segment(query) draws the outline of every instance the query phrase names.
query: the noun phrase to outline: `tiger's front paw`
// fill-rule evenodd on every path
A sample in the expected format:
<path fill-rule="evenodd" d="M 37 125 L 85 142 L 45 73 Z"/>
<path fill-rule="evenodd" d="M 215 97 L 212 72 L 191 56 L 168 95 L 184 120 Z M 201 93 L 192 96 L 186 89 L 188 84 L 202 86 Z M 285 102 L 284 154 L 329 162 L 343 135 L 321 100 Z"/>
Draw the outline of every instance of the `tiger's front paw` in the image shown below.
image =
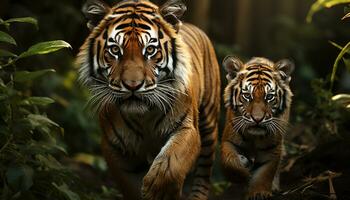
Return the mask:
<path fill-rule="evenodd" d="M 145 176 L 143 180 L 143 183 L 141 191 L 143 200 L 176 200 L 180 199 L 182 186 L 184 181 L 174 172 L 170 163 L 170 159 L 166 159 L 168 160 L 154 161 L 149 171 Z"/>
<path fill-rule="evenodd" d="M 250 192 L 248 195 L 248 200 L 271 200 L 272 198 L 272 193 L 269 191 L 261 191 L 257 192 Z"/>

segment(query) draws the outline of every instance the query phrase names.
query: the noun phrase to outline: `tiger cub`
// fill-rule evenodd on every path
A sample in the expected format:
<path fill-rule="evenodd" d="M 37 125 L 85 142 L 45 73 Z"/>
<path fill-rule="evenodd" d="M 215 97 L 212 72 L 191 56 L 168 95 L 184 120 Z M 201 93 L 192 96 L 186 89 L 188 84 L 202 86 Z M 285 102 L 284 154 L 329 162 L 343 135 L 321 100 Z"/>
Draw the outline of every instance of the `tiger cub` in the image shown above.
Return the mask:
<path fill-rule="evenodd" d="M 292 95 L 289 84 L 294 66 L 289 60 L 282 60 L 276 63 L 264 58 L 253 58 L 245 64 L 237 58 L 229 56 L 224 59 L 223 64 L 227 74 L 228 86 L 225 88 L 224 99 L 227 109 L 226 114 L 226 121 L 222 139 L 221 156 L 221 160 L 224 173 L 230 181 L 243 187 L 245 192 L 245 199 L 266 199 L 272 197 L 272 190 L 277 190 L 279 186 L 279 167 L 283 151 L 283 137 L 288 126 L 289 115 Z"/>
<path fill-rule="evenodd" d="M 175 200 L 180 198 L 186 176 L 193 169 L 195 174 L 189 199 L 207 200 L 210 187 L 210 180 L 218 129 L 217 125 L 220 102 L 220 80 L 219 67 L 213 47 L 209 39 L 204 32 L 192 25 L 186 23 L 182 24 L 179 19 L 186 9 L 185 5 L 178 0 L 169 0 L 160 7 L 146 0 L 126 0 L 118 2 L 111 6 L 101 0 L 88 0 L 84 7 L 83 11 L 88 19 L 88 26 L 91 31 L 80 50 L 77 61 L 80 68 L 79 76 L 81 81 L 91 92 L 91 106 L 97 113 L 102 131 L 102 152 L 121 192 L 126 200 Z"/>

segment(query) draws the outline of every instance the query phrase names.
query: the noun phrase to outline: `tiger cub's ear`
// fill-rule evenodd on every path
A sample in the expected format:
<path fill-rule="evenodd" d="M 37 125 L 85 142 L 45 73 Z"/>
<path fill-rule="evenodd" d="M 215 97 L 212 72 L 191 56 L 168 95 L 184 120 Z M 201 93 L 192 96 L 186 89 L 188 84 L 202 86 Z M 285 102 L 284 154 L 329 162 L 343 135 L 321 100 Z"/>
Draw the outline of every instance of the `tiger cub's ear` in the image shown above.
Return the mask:
<path fill-rule="evenodd" d="M 236 57 L 232 56 L 228 56 L 224 58 L 223 63 L 224 69 L 225 69 L 227 73 L 226 77 L 229 81 L 235 78 L 237 73 L 242 69 L 244 64 L 243 63 L 241 60 Z"/>
<path fill-rule="evenodd" d="M 187 8 L 184 3 L 180 0 L 168 0 L 167 2 L 163 4 L 160 8 L 160 13 L 166 21 L 172 25 L 178 33 L 181 23 L 181 18 L 187 9 Z"/>
<path fill-rule="evenodd" d="M 85 4 L 83 6 L 82 11 L 87 19 L 88 19 L 87 26 L 90 30 L 91 30 L 98 25 L 98 24 L 110 10 L 111 9 L 109 5 L 106 3 L 100 0 L 87 0 Z"/>
<path fill-rule="evenodd" d="M 279 72 L 282 79 L 283 80 L 288 83 L 289 83 L 291 79 L 291 75 L 295 68 L 294 63 L 287 59 L 285 59 L 278 61 L 275 65 L 275 70 L 276 68 Z"/>

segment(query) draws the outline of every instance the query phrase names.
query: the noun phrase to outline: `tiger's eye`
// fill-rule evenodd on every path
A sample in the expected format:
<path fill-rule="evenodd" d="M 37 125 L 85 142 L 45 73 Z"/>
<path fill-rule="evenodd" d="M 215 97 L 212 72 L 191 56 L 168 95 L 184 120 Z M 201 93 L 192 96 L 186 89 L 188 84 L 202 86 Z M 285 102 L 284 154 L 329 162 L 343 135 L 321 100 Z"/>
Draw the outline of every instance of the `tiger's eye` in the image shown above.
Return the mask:
<path fill-rule="evenodd" d="M 153 55 L 155 53 L 156 49 L 156 47 L 154 46 L 148 46 L 146 49 L 147 56 L 148 55 Z"/>
<path fill-rule="evenodd" d="M 110 47 L 110 52 L 114 55 L 118 55 L 120 51 L 120 48 L 116 45 L 114 45 Z"/>

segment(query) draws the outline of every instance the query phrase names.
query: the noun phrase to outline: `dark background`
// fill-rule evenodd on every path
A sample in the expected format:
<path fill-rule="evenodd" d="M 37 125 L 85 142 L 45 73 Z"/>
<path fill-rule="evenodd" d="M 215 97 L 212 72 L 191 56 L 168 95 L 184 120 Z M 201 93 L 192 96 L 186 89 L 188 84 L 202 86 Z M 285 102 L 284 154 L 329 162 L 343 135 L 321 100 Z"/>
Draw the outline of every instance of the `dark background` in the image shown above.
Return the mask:
<path fill-rule="evenodd" d="M 329 77 L 334 61 L 340 51 L 328 42 L 333 41 L 343 46 L 348 42 L 350 33 L 350 20 L 340 20 L 345 14 L 344 5 L 337 6 L 331 9 L 325 9 L 317 13 L 314 17 L 312 23 L 306 23 L 306 15 L 313 1 L 307 0 L 186 0 L 188 10 L 184 17 L 184 21 L 192 23 L 202 28 L 210 37 L 215 47 L 219 64 L 226 55 L 231 54 L 237 55 L 245 61 L 254 56 L 262 56 L 277 61 L 283 58 L 288 58 L 294 61 L 296 66 L 291 83 L 294 94 L 291 118 L 291 129 L 286 140 L 286 149 L 287 155 L 283 166 L 288 168 L 284 168 L 284 190 L 286 191 L 298 184 L 302 185 L 304 178 L 309 176 L 316 177 L 328 170 L 343 172 L 343 178 L 335 179 L 336 189 L 339 188 L 341 199 L 349 199 L 349 191 L 345 187 L 350 181 L 345 182 L 349 167 L 345 160 L 349 158 L 345 149 L 349 149 L 349 115 L 345 108 L 334 105 L 330 98 L 333 94 L 350 92 L 350 76 L 346 68 L 341 64 L 337 73 L 337 79 L 333 90 L 329 90 Z M 79 165 L 71 168 L 84 176 L 93 176 L 96 170 L 107 176 L 105 166 L 99 157 L 100 153 L 99 146 L 100 132 L 95 120 L 85 106 L 88 93 L 76 83 L 77 68 L 74 64 L 75 56 L 89 32 L 85 24 L 86 22 L 80 10 L 84 0 L 61 0 L 57 1 L 49 0 L 32 1 L 26 0 L 0 0 L 0 19 L 30 16 L 39 20 L 39 30 L 24 24 L 16 24 L 12 26 L 10 32 L 20 45 L 20 50 L 24 50 L 34 43 L 41 41 L 62 39 L 71 44 L 73 48 L 69 51 L 61 51 L 53 56 L 38 56 L 30 60 L 22 60 L 18 65 L 45 66 L 56 69 L 57 73 L 42 80 L 41 84 L 35 85 L 33 94 L 50 97 L 56 100 L 55 104 L 48 109 L 48 116 L 64 128 L 65 134 L 60 143 L 67 149 L 69 155 L 60 159 L 69 164 L 79 162 L 92 165 L 89 159 L 97 160 L 99 164 L 94 163 L 92 169 L 87 170 Z M 214 191 L 219 194 L 228 185 L 220 174 L 218 166 L 214 173 Z M 316 193 L 328 195 L 328 182 L 320 181 L 319 185 L 315 184 L 310 190 Z M 153 1 L 160 4 L 165 1 Z M 223 78 L 223 85 L 227 84 Z"/>

